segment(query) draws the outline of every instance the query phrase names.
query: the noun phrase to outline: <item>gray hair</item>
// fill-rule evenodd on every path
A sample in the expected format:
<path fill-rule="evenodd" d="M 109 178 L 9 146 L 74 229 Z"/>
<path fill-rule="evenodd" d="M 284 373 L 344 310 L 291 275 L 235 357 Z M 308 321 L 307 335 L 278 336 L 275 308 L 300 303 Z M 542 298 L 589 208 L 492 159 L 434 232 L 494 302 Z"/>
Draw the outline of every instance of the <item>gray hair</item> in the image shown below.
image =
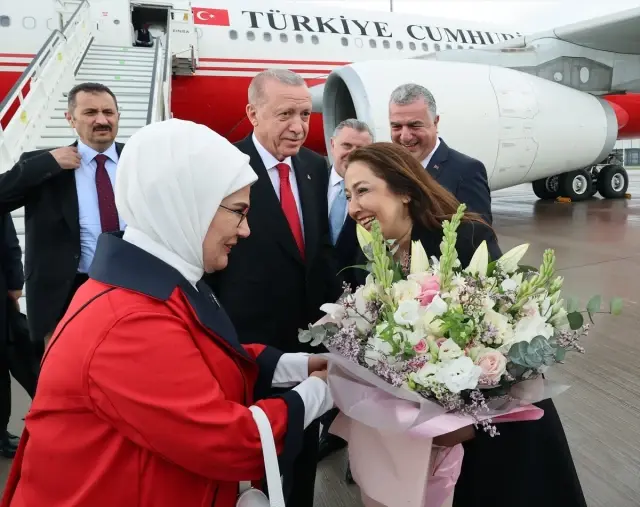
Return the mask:
<path fill-rule="evenodd" d="M 291 86 L 306 86 L 306 83 L 300 75 L 287 69 L 279 68 L 271 68 L 258 73 L 252 80 L 248 89 L 248 99 L 250 104 L 257 104 L 264 100 L 264 85 L 267 80 L 275 80 L 283 84 Z"/>
<path fill-rule="evenodd" d="M 435 120 L 437 114 L 437 110 L 435 98 L 429 90 L 423 86 L 413 83 L 406 83 L 397 87 L 392 93 L 390 99 L 390 104 L 393 103 L 399 105 L 407 105 L 421 99 L 426 103 L 432 120 Z"/>
<path fill-rule="evenodd" d="M 333 137 L 335 137 L 345 128 L 350 128 L 358 132 L 366 132 L 370 135 L 372 140 L 374 139 L 374 135 L 370 127 L 363 121 L 353 118 L 352 118 L 341 121 L 335 129 L 333 133 Z"/>

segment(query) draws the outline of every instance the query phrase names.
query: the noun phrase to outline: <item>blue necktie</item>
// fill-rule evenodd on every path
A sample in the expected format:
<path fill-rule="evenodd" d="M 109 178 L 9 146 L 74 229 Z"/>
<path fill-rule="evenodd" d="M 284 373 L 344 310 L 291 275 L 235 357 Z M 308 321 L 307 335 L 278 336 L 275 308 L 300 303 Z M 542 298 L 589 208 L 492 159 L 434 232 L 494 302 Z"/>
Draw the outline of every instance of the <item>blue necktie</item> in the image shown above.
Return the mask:
<path fill-rule="evenodd" d="M 329 216 L 332 240 L 333 244 L 335 245 L 343 225 L 344 221 L 347 202 L 344 187 L 344 180 L 341 180 L 339 190 L 332 204 Z"/>

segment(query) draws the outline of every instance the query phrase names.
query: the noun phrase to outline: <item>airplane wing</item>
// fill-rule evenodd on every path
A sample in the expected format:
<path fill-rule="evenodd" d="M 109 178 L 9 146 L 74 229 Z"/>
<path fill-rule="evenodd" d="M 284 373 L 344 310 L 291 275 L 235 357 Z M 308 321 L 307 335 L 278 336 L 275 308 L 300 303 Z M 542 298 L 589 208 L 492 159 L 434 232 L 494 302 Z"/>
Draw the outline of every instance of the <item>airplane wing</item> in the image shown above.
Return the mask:
<path fill-rule="evenodd" d="M 545 38 L 553 38 L 594 50 L 611 52 L 621 54 L 640 55 L 640 7 L 638 7 L 596 18 L 567 25 L 550 30 L 525 36 L 503 43 L 500 47 L 521 47 L 526 46 L 537 40 Z"/>

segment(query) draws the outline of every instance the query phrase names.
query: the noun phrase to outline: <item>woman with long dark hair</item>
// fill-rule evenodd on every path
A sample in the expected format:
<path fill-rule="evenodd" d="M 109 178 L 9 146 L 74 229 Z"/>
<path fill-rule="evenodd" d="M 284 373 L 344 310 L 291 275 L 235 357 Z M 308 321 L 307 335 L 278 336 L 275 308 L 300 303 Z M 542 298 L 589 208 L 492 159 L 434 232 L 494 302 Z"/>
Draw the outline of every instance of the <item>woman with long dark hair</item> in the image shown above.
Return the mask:
<path fill-rule="evenodd" d="M 493 437 L 469 427 L 433 440 L 436 445 L 451 446 L 463 441 L 464 457 L 461 474 L 455 488 L 453 507 L 587 507 L 561 422 L 552 400 L 548 399 L 536 404 L 546 412 L 538 421 L 497 424 L 500 435 Z M 367 230 L 374 219 L 378 219 L 384 238 L 396 240 L 399 247 L 396 256 L 409 254 L 412 241 L 420 241 L 429 257 L 440 257 L 440 247 L 443 237 L 443 221 L 451 218 L 460 204 L 455 197 L 433 179 L 405 148 L 391 143 L 376 143 L 351 152 L 347 163 L 345 186 L 350 216 Z M 491 260 L 499 259 L 501 253 L 495 233 L 477 214 L 466 213 L 457 231 L 457 253 L 463 268 L 468 265 L 477 247 L 486 239 Z M 359 283 L 364 283 L 365 272 L 358 269 Z"/>

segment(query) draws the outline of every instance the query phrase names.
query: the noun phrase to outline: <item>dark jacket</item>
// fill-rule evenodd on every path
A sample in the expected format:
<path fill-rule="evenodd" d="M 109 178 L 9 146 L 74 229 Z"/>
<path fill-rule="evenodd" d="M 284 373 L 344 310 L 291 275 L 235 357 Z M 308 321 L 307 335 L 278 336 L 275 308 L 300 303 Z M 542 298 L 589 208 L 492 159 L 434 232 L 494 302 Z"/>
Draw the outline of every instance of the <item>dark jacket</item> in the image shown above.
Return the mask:
<path fill-rule="evenodd" d="M 441 138 L 440 145 L 433 155 L 427 166 L 428 173 L 440 184 L 452 193 L 458 201 L 467 205 L 467 210 L 480 214 L 488 224 L 492 224 L 491 197 L 486 168 L 482 162 L 450 148 Z"/>
<path fill-rule="evenodd" d="M 0 175 L 0 213 L 7 213 L 24 206 L 25 216 L 25 270 L 27 311 L 32 341 L 42 343 L 46 334 L 51 332 L 61 317 L 77 272 L 81 251 L 80 240 L 79 209 L 74 171 L 62 169 L 47 149 L 24 153 L 12 169 Z M 116 150 L 119 156 L 124 145 L 116 142 Z"/>
<path fill-rule="evenodd" d="M 7 305 L 5 304 L 8 297 L 8 291 L 21 290 L 24 284 L 24 276 L 22 260 L 22 252 L 16 232 L 12 217 L 9 213 L 5 213 L 0 216 L 0 341 L 4 342 L 6 340 L 7 320 Z"/>

